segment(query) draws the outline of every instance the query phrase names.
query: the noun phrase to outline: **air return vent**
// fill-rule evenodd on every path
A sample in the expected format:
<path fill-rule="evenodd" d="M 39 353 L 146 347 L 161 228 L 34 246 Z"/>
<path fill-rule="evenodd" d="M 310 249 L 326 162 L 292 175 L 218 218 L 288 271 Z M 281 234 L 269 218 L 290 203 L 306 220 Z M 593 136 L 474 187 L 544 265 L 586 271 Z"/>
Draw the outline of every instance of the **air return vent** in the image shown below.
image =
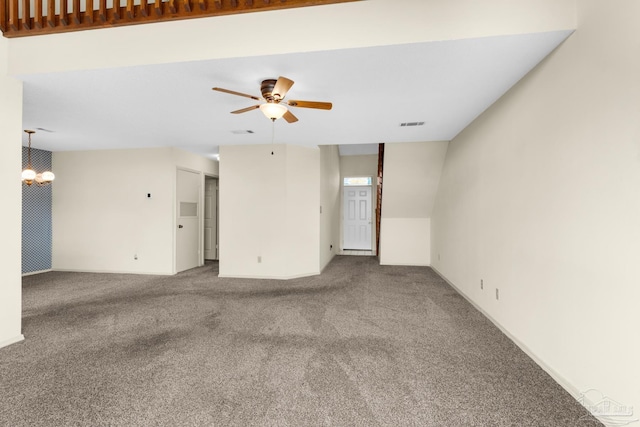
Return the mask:
<path fill-rule="evenodd" d="M 423 126 L 425 122 L 421 121 L 423 122 L 408 122 L 402 123 L 401 122 L 400 127 L 410 127 L 419 126 Z"/>

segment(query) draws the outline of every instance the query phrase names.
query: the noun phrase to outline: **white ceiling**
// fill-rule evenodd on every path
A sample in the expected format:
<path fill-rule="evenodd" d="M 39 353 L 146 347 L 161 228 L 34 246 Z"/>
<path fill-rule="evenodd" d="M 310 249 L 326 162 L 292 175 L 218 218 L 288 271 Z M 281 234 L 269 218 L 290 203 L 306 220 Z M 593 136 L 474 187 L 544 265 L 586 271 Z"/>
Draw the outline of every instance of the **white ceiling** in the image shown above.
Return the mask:
<path fill-rule="evenodd" d="M 286 98 L 334 102 L 332 111 L 290 108 L 300 121 L 291 125 L 280 119 L 274 124 L 275 142 L 311 146 L 330 144 L 377 144 L 381 142 L 411 142 L 452 139 L 571 34 L 570 30 L 542 33 L 304 53 L 239 58 L 110 69 L 19 76 L 24 82 L 24 128 L 47 129 L 53 132 L 38 131 L 33 138 L 33 147 L 52 151 L 173 146 L 208 156 L 218 152 L 218 146 L 232 144 L 266 144 L 272 141 L 272 123 L 258 110 L 234 116 L 228 112 L 256 104 L 253 100 L 210 90 L 215 86 L 260 96 L 259 83 L 266 78 L 288 77 L 296 82 Z M 401 122 L 425 122 L 424 126 L 400 127 Z M 233 133 L 250 129 L 253 133 Z"/>

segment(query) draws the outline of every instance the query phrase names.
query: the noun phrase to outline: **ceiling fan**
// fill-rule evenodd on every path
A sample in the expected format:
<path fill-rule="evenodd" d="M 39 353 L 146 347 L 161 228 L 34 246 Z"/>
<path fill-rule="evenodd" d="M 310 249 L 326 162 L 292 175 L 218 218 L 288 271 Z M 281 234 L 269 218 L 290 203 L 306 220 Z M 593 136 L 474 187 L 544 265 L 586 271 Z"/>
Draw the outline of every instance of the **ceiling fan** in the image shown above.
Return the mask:
<path fill-rule="evenodd" d="M 231 112 L 233 114 L 239 114 L 254 110 L 259 108 L 267 117 L 273 121 L 282 117 L 289 123 L 294 123 L 299 119 L 286 108 L 283 104 L 293 107 L 310 108 L 328 110 L 332 109 L 332 103 L 325 102 L 294 100 L 284 101 L 285 96 L 295 82 L 285 77 L 280 76 L 277 80 L 273 79 L 262 80 L 261 87 L 262 98 L 255 96 L 218 87 L 211 88 L 213 90 L 257 100 L 263 100 L 267 102 Z"/>

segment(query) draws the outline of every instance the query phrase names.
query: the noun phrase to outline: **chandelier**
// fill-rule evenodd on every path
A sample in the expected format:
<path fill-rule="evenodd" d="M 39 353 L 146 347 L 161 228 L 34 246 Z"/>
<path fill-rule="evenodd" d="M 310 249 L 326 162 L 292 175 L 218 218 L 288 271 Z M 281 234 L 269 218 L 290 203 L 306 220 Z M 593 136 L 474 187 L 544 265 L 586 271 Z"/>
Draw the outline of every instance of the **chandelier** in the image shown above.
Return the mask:
<path fill-rule="evenodd" d="M 35 182 L 39 186 L 44 186 L 50 184 L 55 178 L 54 173 L 50 171 L 46 171 L 41 173 L 36 173 L 33 169 L 31 161 L 31 135 L 36 132 L 32 130 L 24 130 L 28 135 L 28 157 L 27 168 L 22 171 L 22 180 L 26 185 L 30 186 Z"/>

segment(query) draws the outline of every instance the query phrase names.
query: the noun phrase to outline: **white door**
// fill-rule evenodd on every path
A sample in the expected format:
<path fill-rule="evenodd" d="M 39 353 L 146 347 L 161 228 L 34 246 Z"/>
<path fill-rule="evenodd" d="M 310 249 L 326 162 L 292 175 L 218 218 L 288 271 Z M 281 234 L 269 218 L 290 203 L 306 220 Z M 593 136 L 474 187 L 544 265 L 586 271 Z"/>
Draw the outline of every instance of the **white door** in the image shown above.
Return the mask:
<path fill-rule="evenodd" d="M 201 174 L 183 170 L 177 170 L 176 197 L 176 224 L 177 228 L 176 233 L 176 271 L 178 272 L 199 266 L 199 210 L 200 182 Z"/>
<path fill-rule="evenodd" d="M 371 215 L 371 186 L 344 186 L 344 193 L 343 249 L 350 250 L 372 250 L 371 235 L 372 226 Z"/>
<path fill-rule="evenodd" d="M 218 180 L 214 178 L 206 177 L 205 182 L 204 213 L 204 255 L 205 259 L 212 260 L 218 259 L 217 250 L 217 186 Z"/>

